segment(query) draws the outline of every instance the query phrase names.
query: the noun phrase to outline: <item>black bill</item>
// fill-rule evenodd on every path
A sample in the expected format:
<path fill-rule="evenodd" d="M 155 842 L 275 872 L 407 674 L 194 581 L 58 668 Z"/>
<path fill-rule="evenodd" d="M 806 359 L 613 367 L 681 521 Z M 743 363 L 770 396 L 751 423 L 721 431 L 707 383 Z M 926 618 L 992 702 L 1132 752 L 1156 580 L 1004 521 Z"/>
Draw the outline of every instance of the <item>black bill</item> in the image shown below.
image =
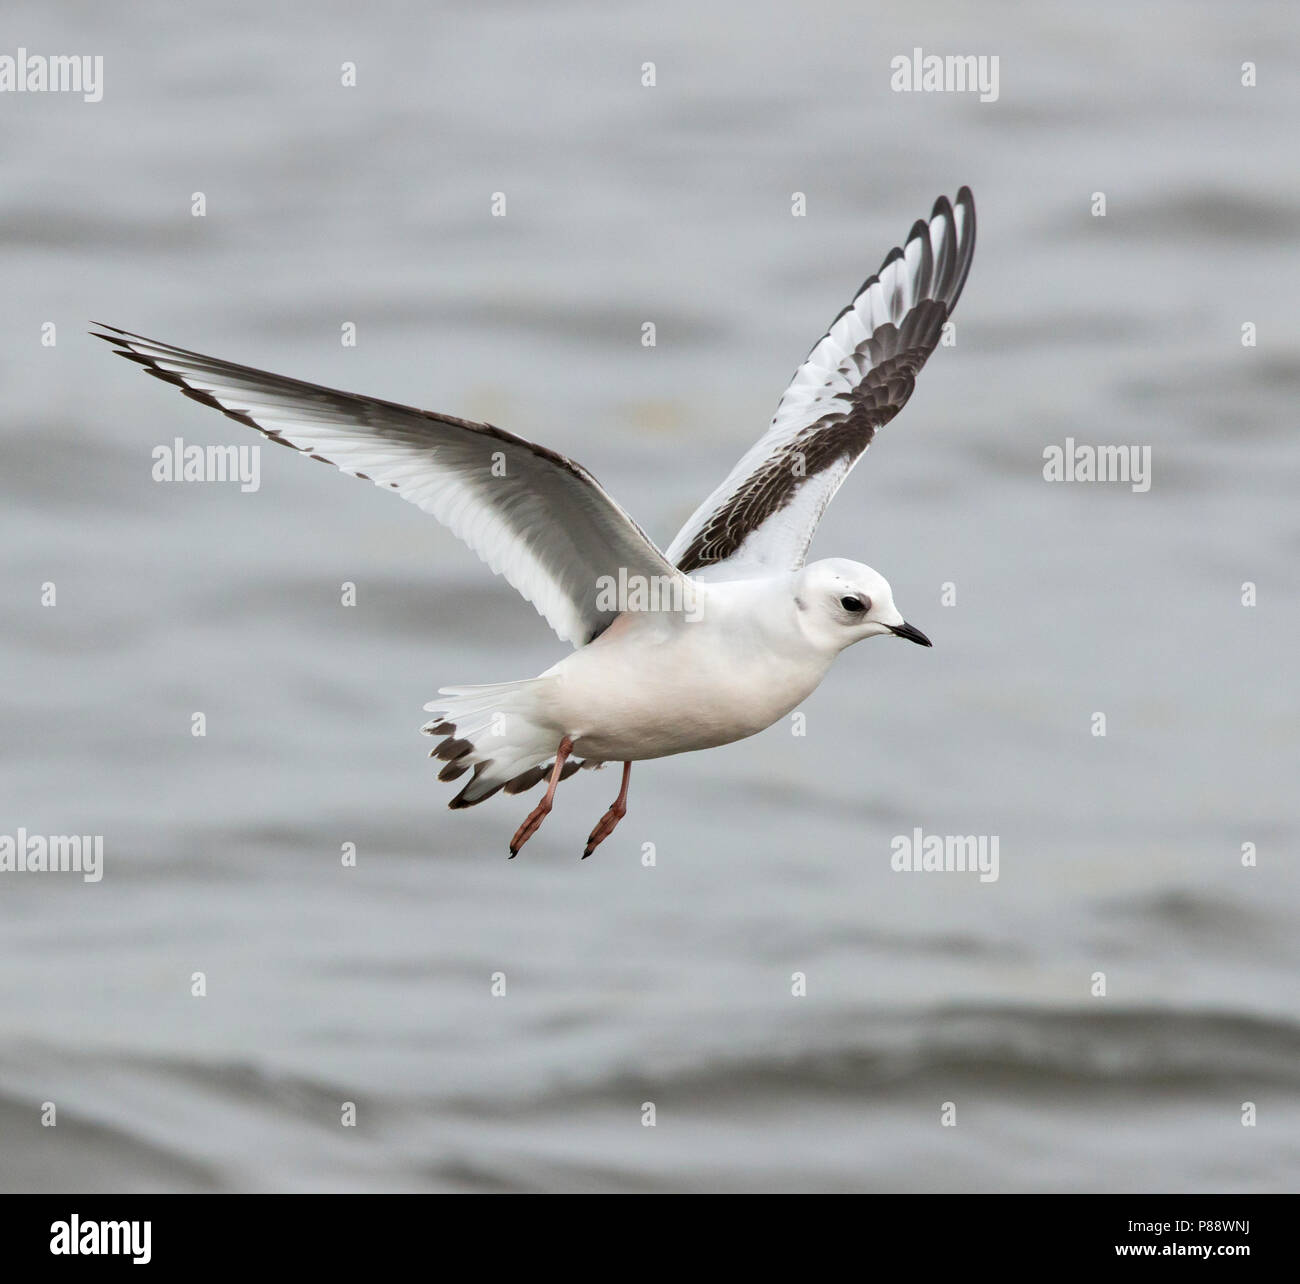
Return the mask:
<path fill-rule="evenodd" d="M 892 633 L 897 636 L 926 647 L 931 647 L 933 643 L 918 629 L 909 623 L 905 622 L 898 626 L 890 626 Z"/>

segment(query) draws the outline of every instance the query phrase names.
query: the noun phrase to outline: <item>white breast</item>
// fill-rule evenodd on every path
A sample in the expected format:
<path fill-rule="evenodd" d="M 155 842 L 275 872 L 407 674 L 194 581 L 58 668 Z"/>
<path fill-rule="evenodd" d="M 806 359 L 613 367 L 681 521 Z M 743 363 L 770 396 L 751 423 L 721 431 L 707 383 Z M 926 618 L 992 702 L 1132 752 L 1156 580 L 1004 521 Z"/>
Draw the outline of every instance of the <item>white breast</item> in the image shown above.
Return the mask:
<path fill-rule="evenodd" d="M 595 642 L 571 655 L 547 672 L 559 680 L 548 690 L 549 714 L 562 734 L 574 736 L 576 754 L 593 760 L 642 760 L 721 745 L 755 734 L 789 712 L 820 684 L 832 657 L 812 650 L 793 626 L 790 594 L 784 586 L 754 582 L 709 586 L 701 618 L 692 622 L 679 615 L 624 614 Z"/>

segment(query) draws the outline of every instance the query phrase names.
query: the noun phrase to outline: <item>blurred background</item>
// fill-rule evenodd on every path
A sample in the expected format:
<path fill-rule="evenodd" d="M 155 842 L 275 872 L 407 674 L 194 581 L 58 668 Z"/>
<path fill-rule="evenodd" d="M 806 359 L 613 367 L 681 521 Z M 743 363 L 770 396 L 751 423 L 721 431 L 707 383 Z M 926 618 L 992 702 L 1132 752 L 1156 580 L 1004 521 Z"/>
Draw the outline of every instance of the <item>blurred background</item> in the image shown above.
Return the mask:
<path fill-rule="evenodd" d="M 0 873 L 0 1188 L 7 1190 L 1294 1190 L 1300 1170 L 1300 949 L 1295 928 L 1297 330 L 1295 312 L 1299 18 L 1286 5 L 845 3 L 520 5 L 10 5 L 3 53 L 103 54 L 104 95 L 0 94 L 2 738 L 0 832 L 103 834 L 104 878 Z M 577 457 L 662 544 L 764 428 L 794 366 L 917 216 L 967 182 L 977 197 L 980 241 L 956 330 L 831 508 L 812 551 L 874 564 L 934 650 L 878 642 L 849 650 L 805 707 L 806 736 L 784 723 L 749 741 L 636 769 L 628 819 L 589 862 L 577 857 L 618 786 L 616 769 L 576 776 L 519 860 L 504 857 L 532 796 L 450 814 L 418 728 L 438 686 L 532 676 L 565 653 L 539 616 L 428 516 L 288 451 L 263 450 L 261 490 L 151 480 L 154 446 L 257 441 L 85 337 L 91 319 L 313 381 L 493 422 Z M 1043 450 L 1066 440 L 1151 447 L 1152 489 L 1044 482 Z M 924 832 L 998 836 L 1001 878 L 892 872 L 891 839 Z M 891 92 L 890 59 L 914 50 L 999 56 L 999 95 Z"/>

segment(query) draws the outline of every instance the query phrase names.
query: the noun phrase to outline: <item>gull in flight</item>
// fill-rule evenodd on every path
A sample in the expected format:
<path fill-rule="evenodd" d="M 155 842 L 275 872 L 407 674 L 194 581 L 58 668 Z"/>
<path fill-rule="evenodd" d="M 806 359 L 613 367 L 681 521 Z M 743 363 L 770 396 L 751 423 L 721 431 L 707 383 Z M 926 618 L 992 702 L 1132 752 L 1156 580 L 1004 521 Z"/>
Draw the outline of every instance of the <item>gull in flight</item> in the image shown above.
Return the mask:
<path fill-rule="evenodd" d="M 573 652 L 537 677 L 501 684 L 443 688 L 426 710 L 435 716 L 421 730 L 439 739 L 440 781 L 471 775 L 449 806 L 467 808 L 499 792 L 518 794 L 547 780 L 546 793 L 509 843 L 512 858 L 549 815 L 558 784 L 579 768 L 622 762 L 621 790 L 588 839 L 584 860 L 626 814 L 631 763 L 718 746 L 756 734 L 787 714 L 817 688 L 839 651 L 865 638 L 888 635 L 932 645 L 896 608 L 889 582 L 868 566 L 844 559 L 804 560 L 824 509 L 875 436 L 907 404 L 917 374 L 940 340 L 968 275 L 975 243 L 974 199 L 964 186 L 952 203 L 943 196 L 866 282 L 796 371 L 767 430 L 662 552 L 623 509 L 576 461 L 493 426 L 332 389 L 220 360 L 103 325 L 94 333 L 152 374 L 279 443 L 399 494 L 445 524 L 536 608 Z"/>

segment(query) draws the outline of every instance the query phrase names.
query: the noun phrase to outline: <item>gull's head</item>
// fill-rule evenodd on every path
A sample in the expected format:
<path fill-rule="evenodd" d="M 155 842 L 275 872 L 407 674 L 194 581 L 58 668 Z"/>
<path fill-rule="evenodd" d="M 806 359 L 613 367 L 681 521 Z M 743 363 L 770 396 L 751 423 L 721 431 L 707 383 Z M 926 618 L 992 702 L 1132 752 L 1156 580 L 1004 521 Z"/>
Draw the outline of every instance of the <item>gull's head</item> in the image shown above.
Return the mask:
<path fill-rule="evenodd" d="M 888 635 L 900 637 L 927 647 L 932 645 L 926 636 L 907 622 L 894 604 L 892 590 L 882 575 L 864 564 L 842 559 L 827 559 L 808 564 L 797 576 L 795 582 L 795 604 L 802 630 L 817 646 L 840 651 L 855 642 L 875 636 Z"/>

